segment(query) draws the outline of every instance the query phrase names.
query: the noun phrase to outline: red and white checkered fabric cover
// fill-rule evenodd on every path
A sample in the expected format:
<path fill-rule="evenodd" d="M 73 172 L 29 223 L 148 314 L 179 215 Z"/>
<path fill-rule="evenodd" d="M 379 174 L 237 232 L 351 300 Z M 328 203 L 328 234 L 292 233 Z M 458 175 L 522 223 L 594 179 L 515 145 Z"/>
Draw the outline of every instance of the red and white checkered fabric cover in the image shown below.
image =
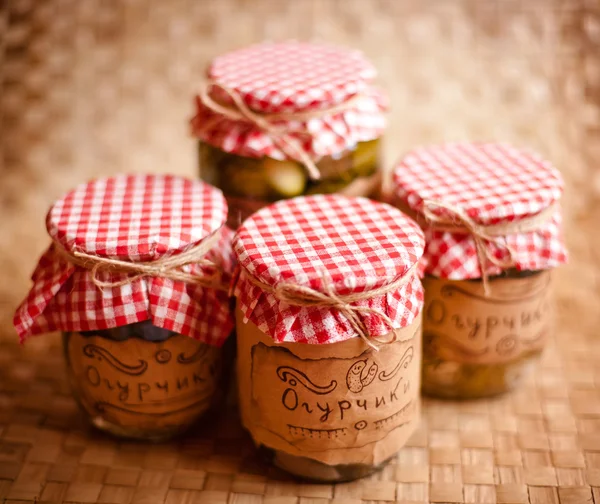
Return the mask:
<path fill-rule="evenodd" d="M 54 204 L 47 215 L 47 228 L 50 236 L 68 250 L 84 252 L 102 257 L 130 261 L 151 261 L 186 251 L 214 233 L 221 233 L 220 242 L 205 256 L 223 269 L 222 280 L 227 283 L 230 279 L 233 266 L 231 247 L 232 232 L 223 226 L 227 213 L 227 205 L 221 192 L 210 185 L 173 176 L 153 175 L 130 175 L 93 181 L 79 186 Z M 57 330 L 68 331 L 84 331 L 108 329 L 150 319 L 154 325 L 183 334 L 214 345 L 221 345 L 232 330 L 233 320 L 227 293 L 166 278 L 144 277 L 122 286 L 100 288 L 93 284 L 89 270 L 73 265 L 58 255 L 53 244 L 42 256 L 32 278 L 34 286 L 15 314 L 14 324 L 22 341 L 31 335 Z M 117 282 L 127 277 L 124 273 L 100 272 L 98 276 L 103 281 Z M 184 271 L 201 273 L 203 268 L 209 273 L 209 266 L 188 265 L 183 267 Z"/>
<path fill-rule="evenodd" d="M 535 215 L 558 202 L 563 191 L 563 182 L 559 172 L 547 162 L 534 153 L 517 149 L 508 145 L 491 143 L 455 143 L 415 150 L 404 157 L 396 167 L 393 174 L 395 198 L 417 213 L 422 213 L 424 200 L 432 200 L 459 207 L 478 224 L 489 225 L 514 221 Z M 425 229 L 426 247 L 423 259 L 425 272 L 436 277 L 459 280 L 481 278 L 482 274 L 474 241 L 470 235 Z M 553 218 L 534 232 L 508 235 L 504 242 L 516 252 L 516 269 L 521 270 L 539 270 L 555 267 L 565 262 L 567 258 L 561 230 L 561 214 L 558 207 Z M 487 243 L 498 259 L 508 259 L 505 247 Z M 501 273 L 501 269 L 488 262 L 487 271 L 491 275 Z M 445 210 L 434 209 L 435 214 L 451 217 Z"/>
<path fill-rule="evenodd" d="M 208 77 L 217 84 L 236 91 L 251 110 L 267 114 L 317 111 L 341 104 L 358 94 L 362 95 L 349 110 L 290 124 L 279 120 L 276 125 L 297 130 L 307 130 L 309 134 L 291 134 L 315 161 L 324 156 L 335 155 L 354 147 L 357 142 L 372 140 L 381 136 L 386 125 L 384 113 L 388 101 L 381 91 L 373 87 L 372 82 L 376 74 L 374 67 L 359 52 L 336 47 L 297 42 L 259 44 L 215 58 L 208 71 Z M 267 133 L 247 122 L 233 121 L 212 112 L 197 99 L 195 116 L 191 122 L 193 135 L 222 150 L 243 156 L 259 158 L 265 156 L 283 160 L 286 156 Z M 228 95 L 216 86 L 211 91 L 213 98 L 223 102 L 232 102 Z"/>
<path fill-rule="evenodd" d="M 324 292 L 323 281 L 329 282 L 336 294 L 343 295 L 371 290 L 388 284 L 404 275 L 421 257 L 424 245 L 423 233 L 416 224 L 395 208 L 363 198 L 350 198 L 334 194 L 302 197 L 281 201 L 259 211 L 244 222 L 234 238 L 233 248 L 240 265 L 235 294 L 245 319 L 251 321 L 277 342 L 297 342 L 317 344 L 338 342 L 358 336 L 345 317 L 334 309 L 315 307 L 296 307 L 279 301 L 271 294 L 249 282 L 248 274 L 271 287 L 281 282 L 288 282 Z M 376 309 L 390 317 L 398 328 L 409 326 L 422 308 L 423 290 L 419 280 L 415 275 L 412 280 L 400 288 L 382 296 L 359 301 L 355 304 Z M 390 329 L 377 315 L 361 314 L 371 336 L 379 336 L 389 333 Z"/>

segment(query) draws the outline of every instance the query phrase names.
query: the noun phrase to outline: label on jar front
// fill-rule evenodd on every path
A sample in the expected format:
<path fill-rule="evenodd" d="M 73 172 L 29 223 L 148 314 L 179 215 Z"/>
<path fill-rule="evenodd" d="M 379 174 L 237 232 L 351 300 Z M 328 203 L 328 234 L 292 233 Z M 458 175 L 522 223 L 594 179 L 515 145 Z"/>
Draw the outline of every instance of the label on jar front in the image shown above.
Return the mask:
<path fill-rule="evenodd" d="M 216 388 L 220 365 L 220 349 L 181 335 L 175 335 L 162 342 L 151 342 L 132 337 L 124 341 L 116 341 L 99 336 L 83 336 L 79 333 L 69 333 L 67 350 L 72 384 L 84 408 L 94 417 L 98 416 L 117 426 L 152 430 L 174 428 L 189 424 L 209 407 Z"/>
<path fill-rule="evenodd" d="M 490 280 L 490 295 L 485 297 L 482 281 L 459 281 L 427 277 L 423 281 L 425 292 L 425 305 L 423 319 L 423 349 L 426 355 L 446 361 L 473 364 L 492 364 L 512 361 L 527 353 L 541 350 L 547 337 L 551 323 L 550 296 L 550 272 L 544 271 L 525 278 L 501 278 Z"/>
<path fill-rule="evenodd" d="M 240 408 L 244 425 L 251 433 L 256 443 L 294 455 L 307 457 L 329 465 L 346 464 L 360 464 L 377 465 L 395 454 L 406 442 L 415 429 L 420 411 L 420 374 L 421 358 L 420 317 L 408 327 L 398 330 L 396 342 L 383 345 L 379 351 L 372 350 L 359 338 L 337 343 L 318 345 L 291 343 L 276 343 L 251 323 L 244 323 L 238 309 L 238 376 L 240 387 Z"/>

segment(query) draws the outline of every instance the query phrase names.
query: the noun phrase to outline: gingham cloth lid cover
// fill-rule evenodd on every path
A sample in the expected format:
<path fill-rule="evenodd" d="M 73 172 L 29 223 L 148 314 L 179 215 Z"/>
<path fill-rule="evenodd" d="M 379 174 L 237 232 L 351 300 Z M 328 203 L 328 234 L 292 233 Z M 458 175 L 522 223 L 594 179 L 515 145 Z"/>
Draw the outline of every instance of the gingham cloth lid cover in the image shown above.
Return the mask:
<path fill-rule="evenodd" d="M 487 225 L 516 221 L 533 216 L 559 202 L 564 185 L 559 172 L 537 154 L 504 144 L 490 143 L 453 143 L 416 149 L 404 157 L 395 168 L 393 174 L 394 190 L 397 200 L 418 214 L 422 213 L 424 200 L 431 200 L 459 207 L 478 224 Z M 457 280 L 481 278 L 482 274 L 478 259 L 474 240 L 470 235 L 430 229 L 424 224 L 426 244 L 422 267 L 426 273 L 437 277 Z M 562 238 L 560 210 L 558 206 L 552 217 L 536 231 L 505 236 L 505 242 L 515 253 L 516 270 L 540 270 L 554 267 L 566 262 L 567 254 Z M 487 243 L 495 257 L 503 260 L 509 257 L 505 247 Z M 499 274 L 501 269 L 487 261 L 487 274 Z M 436 215 L 450 217 L 446 210 L 431 208 Z"/>
<path fill-rule="evenodd" d="M 387 100 L 380 90 L 373 87 L 372 82 L 376 75 L 375 69 L 360 52 L 332 46 L 289 41 L 277 43 L 263 43 L 222 55 L 214 60 L 208 70 L 208 78 L 217 84 L 210 93 L 221 102 L 230 103 L 232 99 L 217 86 L 223 86 L 237 92 L 248 107 L 255 112 L 271 114 L 316 111 L 334 107 L 360 94 L 361 98 L 356 100 L 348 110 L 293 123 L 278 121 L 277 126 L 291 126 L 295 129 L 307 129 L 310 135 L 292 134 L 315 161 L 324 156 L 337 154 L 354 147 L 357 142 L 371 140 L 380 137 L 386 125 L 384 112 L 387 107 Z M 191 122 L 193 133 L 204 141 L 225 151 L 248 157 L 269 157 L 283 160 L 287 157 L 267 133 L 247 122 L 234 121 L 220 116 L 206 107 L 197 99 L 195 116 Z"/>
<path fill-rule="evenodd" d="M 250 320 L 277 342 L 296 342 L 317 344 L 341 341 L 358 336 L 345 317 L 332 308 L 290 306 L 248 280 L 249 275 L 274 288 L 279 282 L 289 282 L 323 292 L 323 282 L 327 281 L 337 295 L 345 295 L 369 290 L 386 285 L 403 276 L 421 257 L 424 245 L 423 233 L 416 224 L 392 206 L 362 198 L 350 198 L 339 195 L 317 195 L 284 200 L 260 210 L 244 222 L 234 238 L 233 246 L 239 265 L 239 277 L 234 291 L 245 321 Z M 392 319 L 397 328 L 409 326 L 420 311 L 423 301 L 423 290 L 418 278 L 415 274 L 408 283 L 396 290 L 382 296 L 355 302 L 359 305 L 377 309 Z M 390 333 L 389 327 L 377 315 L 360 313 L 372 337 Z"/>
<path fill-rule="evenodd" d="M 231 249 L 232 232 L 223 226 L 228 211 L 222 192 L 204 183 L 166 175 L 130 175 L 98 180 L 78 186 L 54 204 L 47 215 L 47 229 L 50 236 L 67 250 L 83 252 L 101 257 L 129 261 L 150 261 L 187 251 L 215 232 L 221 234 L 218 242 L 205 257 L 222 268 L 221 281 L 226 283 L 230 280 L 233 264 Z M 57 253 L 54 243 L 42 256 L 32 278 L 34 286 L 15 314 L 14 323 L 21 340 L 31 335 L 57 330 L 68 331 L 100 330 L 148 320 L 157 326 L 183 334 L 214 345 L 221 345 L 232 330 L 233 323 L 227 292 L 166 278 L 143 277 L 121 286 L 100 288 L 92 282 L 91 272 L 70 263 Z M 117 282 L 127 277 L 126 273 L 110 273 L 100 271 L 97 276 L 104 281 Z M 194 273 L 210 273 L 211 266 L 187 265 L 182 270 Z"/>

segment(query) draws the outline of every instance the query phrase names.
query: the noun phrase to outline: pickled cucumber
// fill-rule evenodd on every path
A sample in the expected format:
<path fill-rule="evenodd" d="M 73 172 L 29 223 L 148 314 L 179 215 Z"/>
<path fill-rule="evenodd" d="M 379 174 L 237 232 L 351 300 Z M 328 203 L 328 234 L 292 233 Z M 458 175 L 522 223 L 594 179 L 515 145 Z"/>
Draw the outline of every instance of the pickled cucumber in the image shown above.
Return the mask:
<path fill-rule="evenodd" d="M 347 180 L 334 179 L 330 180 L 317 181 L 316 183 L 312 183 L 306 191 L 306 194 L 328 194 L 338 192 L 340 192 L 350 184 Z"/>
<path fill-rule="evenodd" d="M 262 165 L 256 160 L 248 158 L 238 158 L 225 159 L 221 164 L 220 169 L 220 182 L 219 186 L 226 195 L 242 196 L 255 199 L 267 199 L 269 196 L 270 189 L 267 183 Z"/>
<path fill-rule="evenodd" d="M 538 350 L 524 354 L 514 361 L 494 364 L 467 364 L 441 360 L 430 355 L 424 355 L 422 377 L 422 388 L 424 393 L 431 396 L 452 399 L 472 399 L 497 395 L 511 390 L 516 387 L 529 370 L 534 360 L 542 353 Z"/>
<path fill-rule="evenodd" d="M 304 194 L 323 194 L 341 192 L 358 178 L 372 176 L 378 170 L 378 158 L 377 154 L 379 139 L 358 143 L 355 150 L 342 153 L 338 156 L 326 156 L 318 161 L 317 166 L 321 175 L 319 180 L 310 180 L 306 168 L 296 161 L 282 161 L 266 157 L 261 159 L 239 156 L 201 142 L 199 146 L 200 173 L 202 179 L 220 188 L 226 197 L 239 198 L 267 203 Z M 371 194 L 359 194 L 367 197 Z"/>
<path fill-rule="evenodd" d="M 379 139 L 358 143 L 356 148 L 352 154 L 352 159 L 353 171 L 360 176 L 368 176 L 373 174 L 377 169 L 379 158 Z"/>
<path fill-rule="evenodd" d="M 307 181 L 306 169 L 298 163 L 291 161 L 281 161 L 266 157 L 263 161 L 263 167 L 266 181 L 270 188 L 276 193 L 279 198 L 287 198 L 300 195 L 304 192 Z"/>

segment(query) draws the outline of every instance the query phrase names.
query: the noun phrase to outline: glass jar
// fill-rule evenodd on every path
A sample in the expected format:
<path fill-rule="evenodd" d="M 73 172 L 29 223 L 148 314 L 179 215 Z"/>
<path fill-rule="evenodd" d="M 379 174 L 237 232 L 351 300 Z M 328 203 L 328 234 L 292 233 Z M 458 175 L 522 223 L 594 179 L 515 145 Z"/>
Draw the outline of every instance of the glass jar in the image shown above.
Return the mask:
<path fill-rule="evenodd" d="M 380 161 L 380 139 L 357 143 L 355 149 L 342 153 L 337 157 L 328 156 L 320 160 L 316 165 L 321 175 L 320 179 L 314 181 L 309 177 L 305 167 L 299 161 L 280 161 L 269 157 L 257 158 L 245 157 L 225 152 L 204 142 L 199 141 L 199 163 L 200 175 L 203 180 L 221 189 L 227 199 L 229 210 L 229 227 L 235 229 L 250 215 L 265 206 L 278 200 L 302 195 L 336 193 L 352 196 L 362 196 L 376 199 L 380 192 L 381 184 Z"/>
<path fill-rule="evenodd" d="M 360 338 L 329 344 L 275 343 L 252 322 L 245 322 L 239 309 L 237 319 L 238 373 L 241 415 L 243 423 L 250 432 L 261 452 L 269 462 L 291 474 L 306 480 L 324 482 L 343 482 L 365 477 L 385 467 L 396 455 L 416 428 L 420 413 L 421 320 L 420 313 L 408 326 L 395 331 L 399 341 L 382 345 L 377 351 L 365 345 Z M 391 333 L 381 339 L 389 342 Z"/>
<path fill-rule="evenodd" d="M 490 279 L 492 294 L 484 297 L 482 281 L 478 279 L 466 281 L 445 281 L 440 289 L 440 280 L 429 277 L 424 278 L 425 292 L 425 301 L 423 331 L 423 366 L 422 385 L 423 393 L 430 396 L 449 399 L 473 399 L 498 395 L 512 390 L 520 385 L 539 359 L 552 324 L 549 291 L 550 280 L 549 272 L 541 271 L 534 272 L 510 270 L 503 275 Z"/>
<path fill-rule="evenodd" d="M 89 416 L 93 425 L 112 434 L 125 437 L 160 441 L 182 433 L 213 406 L 222 400 L 226 386 L 222 372 L 224 360 L 230 361 L 228 345 L 218 348 L 179 334 L 157 327 L 148 321 L 106 330 L 63 333 L 63 342 L 69 380 L 75 397 L 82 408 Z"/>
<path fill-rule="evenodd" d="M 349 481 L 375 472 L 394 458 L 415 430 L 420 416 L 422 285 L 416 274 L 416 264 L 423 250 L 423 235 L 418 226 L 392 207 L 363 198 L 349 198 L 338 194 L 307 196 L 281 201 L 260 210 L 241 225 L 233 244 L 240 266 L 235 288 L 236 306 L 237 368 L 240 417 L 255 443 L 274 465 L 302 479 L 328 482 Z"/>
<path fill-rule="evenodd" d="M 505 144 L 464 142 L 417 148 L 403 157 L 393 171 L 393 198 L 396 206 L 411 215 L 424 229 L 426 244 L 421 265 L 425 295 L 423 326 L 423 392 L 428 395 L 453 399 L 471 399 L 497 395 L 517 387 L 538 359 L 553 327 L 550 281 L 552 271 L 567 261 L 567 253 L 563 238 L 560 206 L 563 184 L 560 172 L 536 153 Z"/>
<path fill-rule="evenodd" d="M 125 437 L 155 440 L 165 439 L 185 430 L 223 396 L 228 373 L 223 377 L 222 368 L 232 368 L 229 347 L 235 343 L 231 337 L 234 326 L 233 309 L 229 289 L 233 268 L 232 231 L 226 227 L 227 204 L 219 190 L 199 180 L 190 180 L 168 175 L 120 175 L 81 184 L 55 202 L 47 215 L 46 224 L 52 243 L 40 259 L 32 276 L 33 286 L 15 313 L 14 323 L 21 342 L 32 336 L 58 331 L 62 332 L 68 375 L 75 397 L 94 425 L 108 432 Z"/>
<path fill-rule="evenodd" d="M 347 482 L 363 478 L 373 474 L 381 470 L 389 464 L 395 457 L 395 455 L 376 465 L 367 463 L 355 463 L 331 465 L 325 464 L 311 458 L 292 455 L 281 450 L 273 450 L 261 445 L 259 449 L 261 454 L 268 462 L 292 475 L 296 476 L 306 481 L 320 483 L 334 482 L 339 483 Z"/>
<path fill-rule="evenodd" d="M 230 212 L 228 225 L 235 229 L 250 215 L 262 207 L 279 200 L 298 196 L 339 192 L 349 196 L 375 197 L 380 190 L 381 176 L 378 167 L 379 139 L 383 136 L 386 126 L 387 96 L 375 85 L 376 69 L 359 51 L 322 44 L 291 41 L 262 43 L 217 56 L 208 67 L 205 81 L 198 86 L 195 115 L 191 118 L 191 133 L 199 142 L 200 177 L 220 188 L 227 198 Z"/>

